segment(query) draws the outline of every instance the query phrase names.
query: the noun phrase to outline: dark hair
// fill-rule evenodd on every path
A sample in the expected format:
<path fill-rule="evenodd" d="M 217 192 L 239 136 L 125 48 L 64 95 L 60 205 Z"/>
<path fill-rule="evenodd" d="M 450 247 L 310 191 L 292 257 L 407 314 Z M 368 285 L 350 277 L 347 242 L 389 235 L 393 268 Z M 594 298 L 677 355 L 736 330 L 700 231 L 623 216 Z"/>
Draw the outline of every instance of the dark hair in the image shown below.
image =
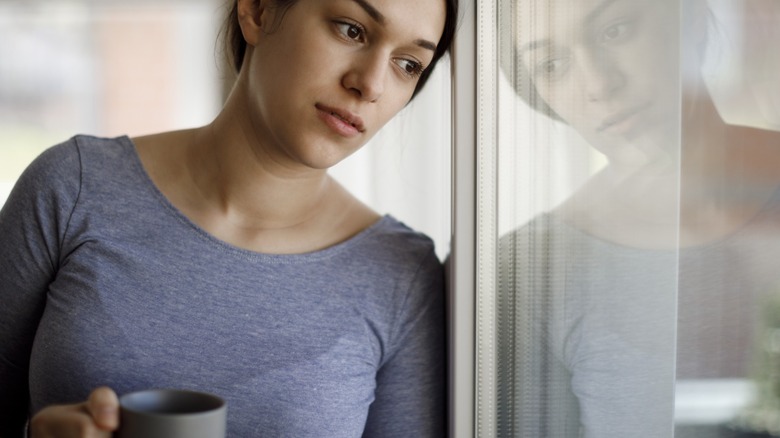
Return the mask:
<path fill-rule="evenodd" d="M 247 45 L 243 37 L 237 18 L 237 0 L 231 0 L 232 5 L 224 20 L 222 31 L 228 60 L 236 73 L 240 72 L 242 66 Z M 431 62 L 420 76 L 412 97 L 416 96 L 427 81 L 436 64 L 443 55 L 449 52 L 456 31 L 458 15 L 458 0 L 444 0 L 446 16 L 443 31 Z M 277 8 L 284 10 L 293 5 L 298 0 L 272 0 Z"/>

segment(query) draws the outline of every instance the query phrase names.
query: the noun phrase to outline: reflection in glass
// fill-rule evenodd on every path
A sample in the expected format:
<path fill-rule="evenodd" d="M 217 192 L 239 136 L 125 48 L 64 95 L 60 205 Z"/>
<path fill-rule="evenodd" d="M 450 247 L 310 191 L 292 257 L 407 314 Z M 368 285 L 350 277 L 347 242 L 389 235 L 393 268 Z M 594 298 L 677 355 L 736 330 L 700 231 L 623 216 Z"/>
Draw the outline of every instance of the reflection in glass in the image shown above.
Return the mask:
<path fill-rule="evenodd" d="M 780 403 L 767 388 L 780 383 L 766 336 L 780 316 L 768 306 L 780 292 L 780 90 L 780 65 L 780 52 L 776 51 L 780 6 L 775 0 L 501 0 L 498 11 L 503 92 L 498 101 L 498 209 L 500 238 L 498 251 L 496 428 L 499 436 L 546 437 L 718 437 L 768 433 L 766 425 L 743 420 L 760 405 L 777 409 Z"/>

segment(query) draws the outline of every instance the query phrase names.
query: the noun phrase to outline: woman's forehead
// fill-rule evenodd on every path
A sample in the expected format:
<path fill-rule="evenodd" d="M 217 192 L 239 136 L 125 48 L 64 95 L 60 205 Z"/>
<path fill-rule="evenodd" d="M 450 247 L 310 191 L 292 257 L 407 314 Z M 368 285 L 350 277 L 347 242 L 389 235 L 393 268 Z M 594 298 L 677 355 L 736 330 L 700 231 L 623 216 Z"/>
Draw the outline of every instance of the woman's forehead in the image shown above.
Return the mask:
<path fill-rule="evenodd" d="M 414 39 L 422 39 L 437 44 L 442 32 L 446 19 L 445 0 L 330 0 L 331 2 L 354 5 L 370 13 L 368 15 L 372 17 L 372 21 L 382 26 L 385 30 L 408 35 Z M 324 0 L 309 0 L 319 2 Z"/>
<path fill-rule="evenodd" d="M 633 0 L 514 0 L 516 5 L 517 15 L 528 20 L 544 18 L 546 20 L 575 20 L 583 18 L 588 14 L 604 8 L 613 3 L 628 1 L 635 1 Z"/>
<path fill-rule="evenodd" d="M 530 42 L 552 38 L 570 33 L 581 26 L 586 16 L 605 0 L 515 0 L 516 4 L 514 17 L 520 45 Z M 606 0 L 610 2 L 623 0 Z"/>
<path fill-rule="evenodd" d="M 582 31 L 594 26 L 598 26 L 602 20 L 624 14 L 641 14 L 646 13 L 648 7 L 666 9 L 670 14 L 675 13 L 676 9 L 671 7 L 675 0 L 515 0 L 515 12 L 517 43 L 521 45 L 545 40 L 568 41 L 575 41 L 581 37 Z"/>

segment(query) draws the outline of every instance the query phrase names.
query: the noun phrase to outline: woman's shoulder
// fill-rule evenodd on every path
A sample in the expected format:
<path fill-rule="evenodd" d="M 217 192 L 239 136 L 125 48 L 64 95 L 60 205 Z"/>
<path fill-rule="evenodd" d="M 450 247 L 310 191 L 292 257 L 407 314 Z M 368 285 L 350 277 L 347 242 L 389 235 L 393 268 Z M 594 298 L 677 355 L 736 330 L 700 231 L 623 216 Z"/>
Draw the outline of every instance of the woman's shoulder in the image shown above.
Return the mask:
<path fill-rule="evenodd" d="M 76 184 L 82 181 L 86 161 L 104 161 L 109 156 L 114 157 L 119 154 L 126 154 L 132 151 L 132 145 L 126 137 L 105 138 L 83 135 L 76 135 L 62 142 L 47 148 L 30 163 L 19 180 L 21 184 L 28 183 L 53 187 L 61 187 L 69 182 Z M 105 168 L 99 165 L 92 167 L 99 168 Z"/>
<path fill-rule="evenodd" d="M 391 215 L 384 215 L 372 225 L 347 241 L 331 249 L 335 249 L 347 259 L 344 263 L 353 263 L 361 266 L 360 271 L 378 278 L 393 278 L 397 281 L 403 281 L 420 276 L 437 275 L 442 266 L 434 250 L 434 242 L 425 234 L 415 230 Z"/>
<path fill-rule="evenodd" d="M 76 172 L 81 173 L 88 170 L 100 170 L 113 173 L 110 163 L 124 163 L 133 157 L 134 149 L 131 140 L 125 136 L 111 138 L 86 135 L 76 135 L 60 143 L 50 147 L 40 154 L 29 166 L 28 172 L 36 172 L 56 176 L 61 174 L 71 176 Z"/>
<path fill-rule="evenodd" d="M 78 134 L 46 150 L 43 155 L 49 154 L 54 155 L 67 155 L 75 153 L 81 156 L 85 154 L 107 156 L 114 156 L 123 154 L 132 153 L 134 148 L 131 140 L 125 135 L 113 137 L 106 137 L 83 134 Z"/>
<path fill-rule="evenodd" d="M 373 260 L 385 260 L 389 259 L 400 260 L 417 260 L 434 251 L 434 243 L 432 239 L 423 233 L 414 229 L 390 214 L 380 214 L 357 198 L 339 183 L 332 179 L 336 201 L 332 202 L 331 222 L 340 224 L 335 234 L 341 235 L 340 242 L 336 247 L 348 248 L 361 257 L 367 257 L 370 253 Z"/>
<path fill-rule="evenodd" d="M 373 227 L 375 228 L 375 237 L 380 244 L 389 252 L 405 255 L 412 254 L 428 255 L 434 251 L 434 242 L 429 236 L 420 231 L 415 230 L 400 220 L 388 214 L 381 217 Z"/>
<path fill-rule="evenodd" d="M 560 219 L 550 212 L 543 212 L 532 218 L 527 222 L 512 229 L 501 235 L 499 239 L 499 247 L 505 247 L 516 248 L 521 247 L 526 248 L 531 245 L 547 241 L 556 233 L 560 233 L 564 226 Z"/>
<path fill-rule="evenodd" d="M 57 232 L 63 233 L 77 206 L 85 197 L 85 189 L 94 179 L 87 169 L 96 169 L 100 172 L 114 174 L 113 170 L 100 165 L 93 165 L 95 160 L 107 154 L 115 154 L 117 150 L 128 148 L 121 138 L 110 139 L 78 135 L 46 149 L 30 163 L 16 182 L 4 206 L 4 211 L 8 214 L 27 215 L 34 210 L 37 217 L 59 227 Z"/>

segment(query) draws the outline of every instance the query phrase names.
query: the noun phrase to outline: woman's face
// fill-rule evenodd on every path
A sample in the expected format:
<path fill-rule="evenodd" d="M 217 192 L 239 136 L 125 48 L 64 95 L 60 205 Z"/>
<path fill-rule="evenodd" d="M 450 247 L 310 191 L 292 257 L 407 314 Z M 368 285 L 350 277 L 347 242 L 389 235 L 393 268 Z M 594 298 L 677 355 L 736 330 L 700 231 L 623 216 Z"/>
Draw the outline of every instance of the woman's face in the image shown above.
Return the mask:
<path fill-rule="evenodd" d="M 595 147 L 612 158 L 627 154 L 632 145 L 639 155 L 676 145 L 679 99 L 678 11 L 674 1 L 662 0 L 518 0 L 518 53 L 539 94 L 558 115 L 573 127 Z"/>
<path fill-rule="evenodd" d="M 251 57 L 242 70 L 247 76 L 249 107 L 254 131 L 271 154 L 282 160 L 320 169 L 328 168 L 360 148 L 387 122 L 403 108 L 411 97 L 422 69 L 430 63 L 445 24 L 444 0 L 299 0 L 287 9 L 269 8 L 267 0 L 262 0 L 255 19 L 261 26 L 256 30 L 243 26 L 243 32 L 252 51 Z M 257 0 L 239 0 L 243 2 L 258 4 Z"/>

